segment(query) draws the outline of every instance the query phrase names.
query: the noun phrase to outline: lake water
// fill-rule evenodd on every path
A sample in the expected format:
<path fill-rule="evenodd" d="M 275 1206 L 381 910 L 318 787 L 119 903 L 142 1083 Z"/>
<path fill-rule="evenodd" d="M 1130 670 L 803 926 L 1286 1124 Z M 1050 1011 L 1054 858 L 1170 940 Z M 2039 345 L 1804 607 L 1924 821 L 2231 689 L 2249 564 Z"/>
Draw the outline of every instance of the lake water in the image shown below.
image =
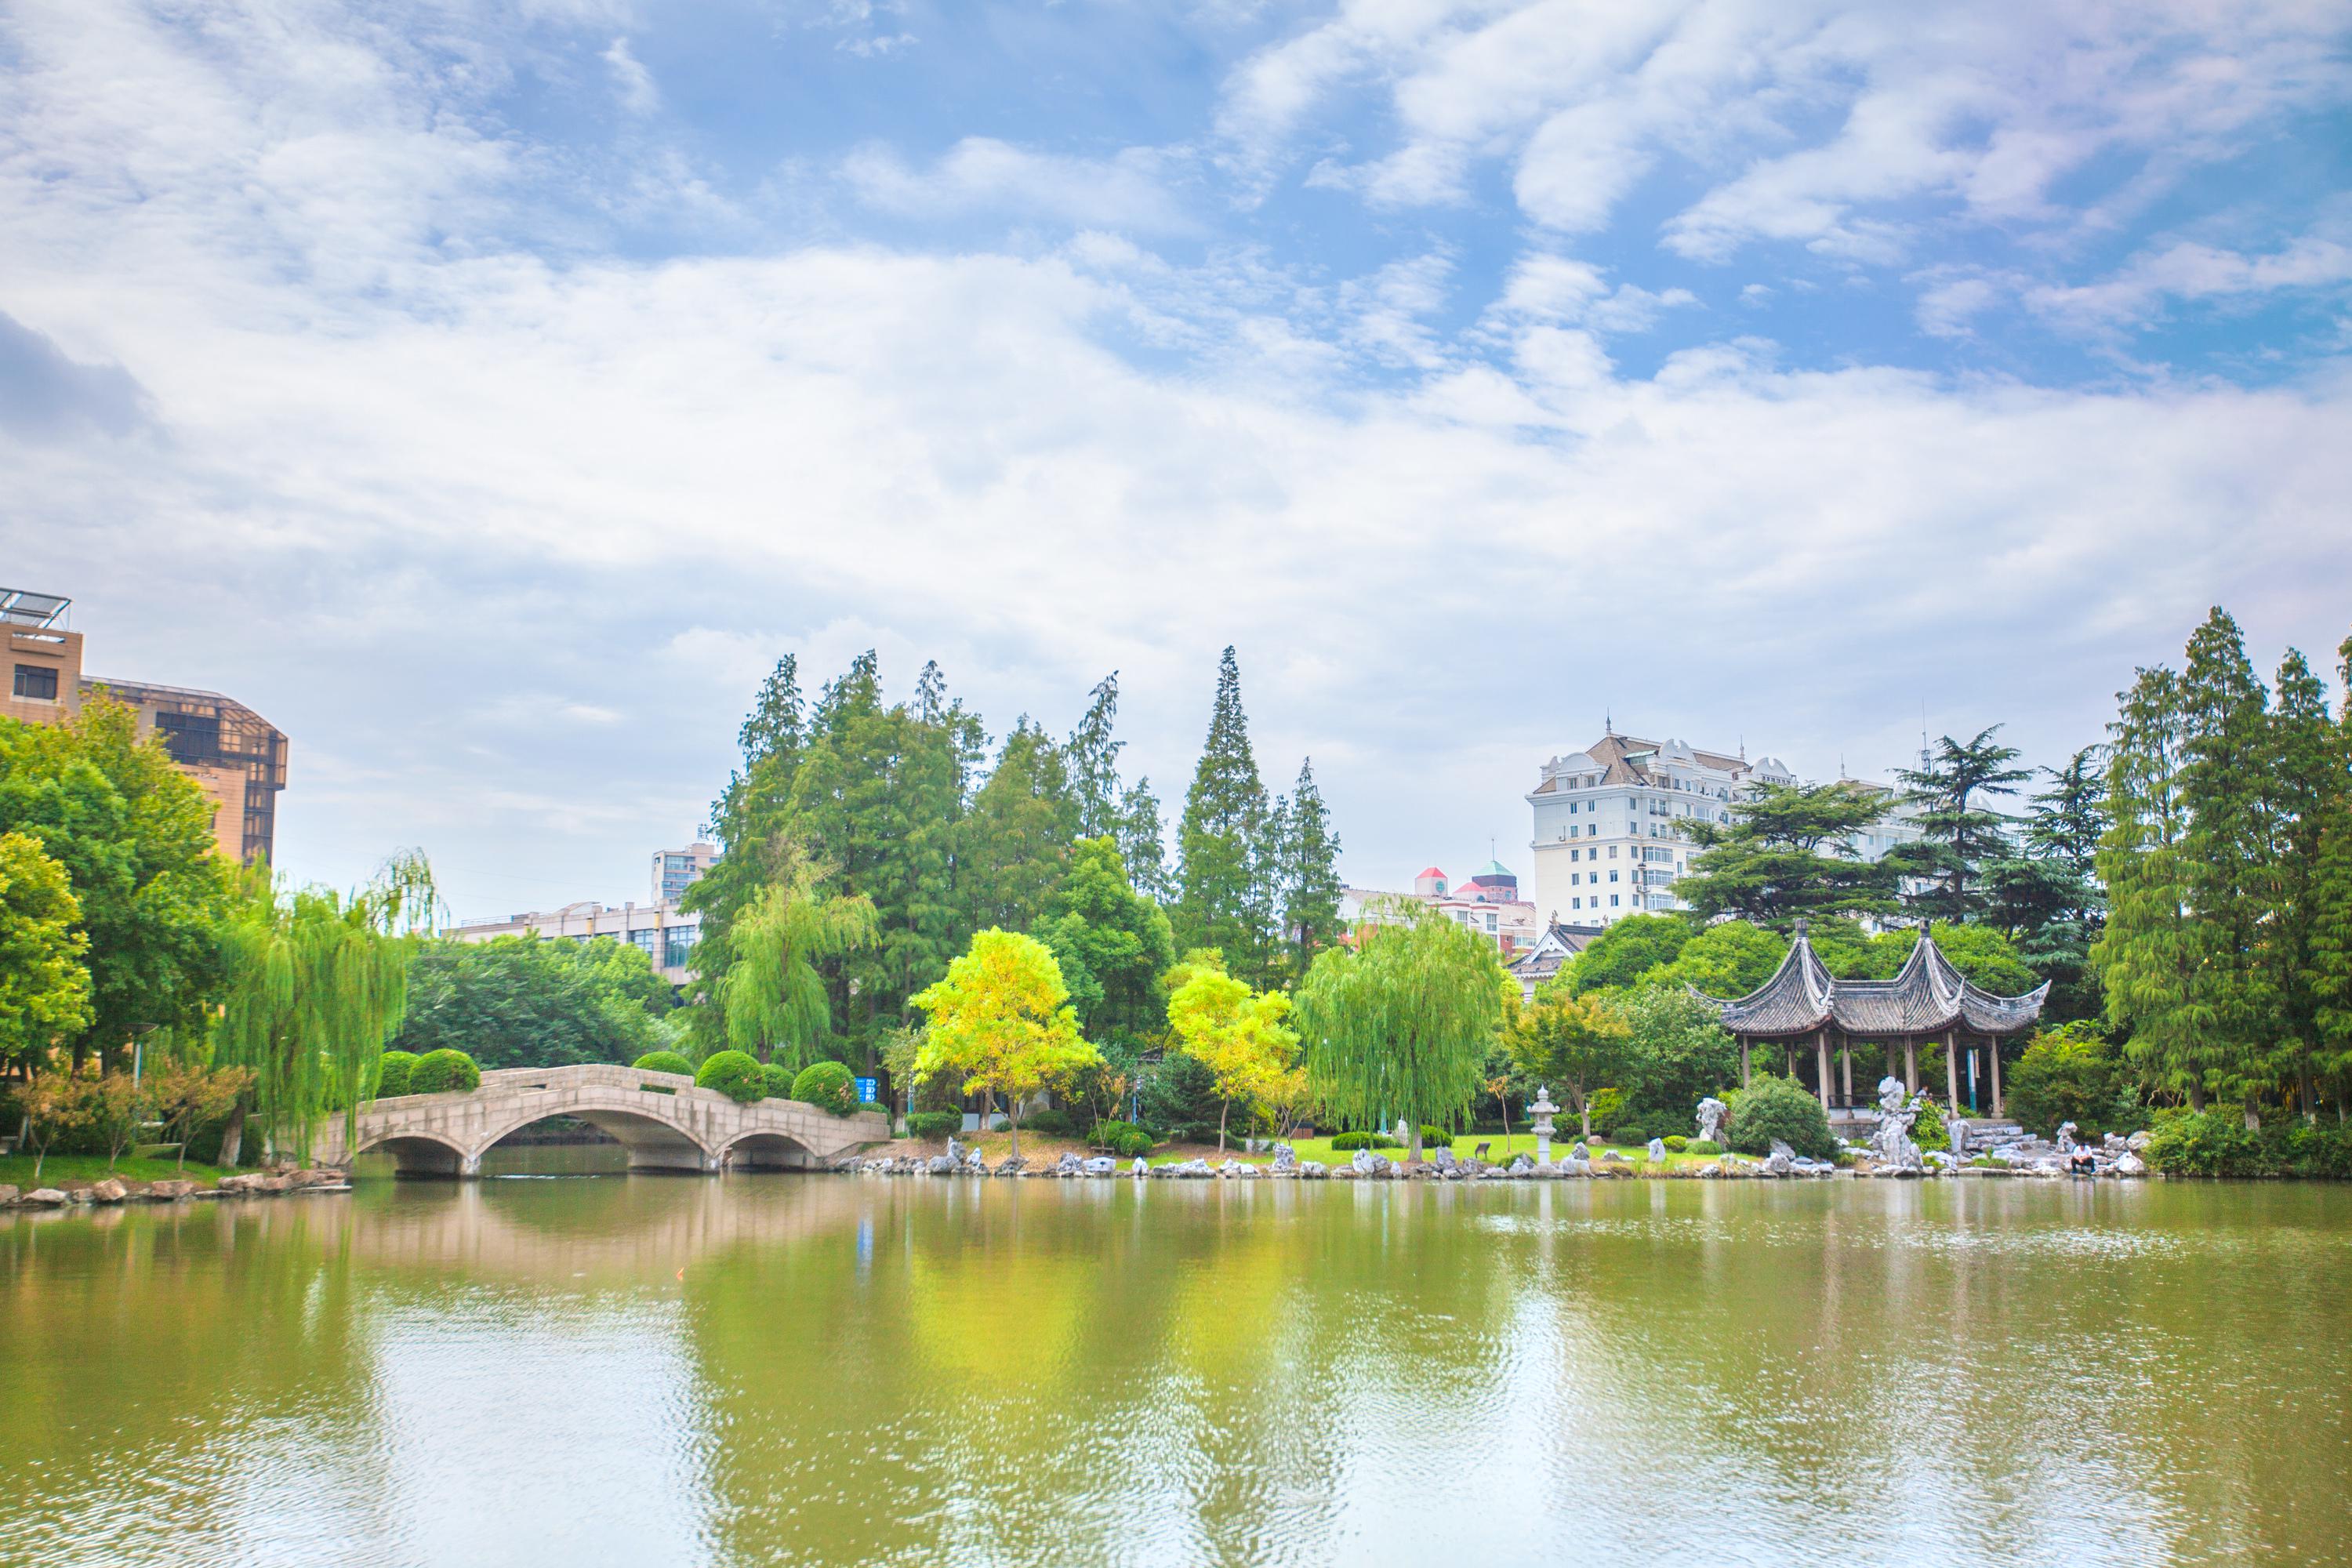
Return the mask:
<path fill-rule="evenodd" d="M 352 1194 L 0 1220 L 0 1563 L 52 1564 L 977 1563 L 2110 1563 L 2346 1562 L 2352 1514 L 2352 1190 L 2324 1186 L 1991 1182 L 1416 1185 L 905 1181 L 782 1174 L 705 1179 L 578 1174 L 456 1185 L 365 1181 Z M 585 1173 L 611 1152 L 536 1149 L 511 1158 Z"/>

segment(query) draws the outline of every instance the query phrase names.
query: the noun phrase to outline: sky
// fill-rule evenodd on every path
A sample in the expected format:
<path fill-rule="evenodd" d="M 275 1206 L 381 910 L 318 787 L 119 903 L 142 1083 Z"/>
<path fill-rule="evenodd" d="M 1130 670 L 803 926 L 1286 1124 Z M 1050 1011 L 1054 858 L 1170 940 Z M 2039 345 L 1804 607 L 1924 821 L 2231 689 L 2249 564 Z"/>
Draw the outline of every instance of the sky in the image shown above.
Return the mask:
<path fill-rule="evenodd" d="M 70 595 L 91 673 L 226 690 L 292 737 L 277 860 L 291 877 L 352 885 L 399 847 L 425 847 L 460 917 L 646 896 L 646 857 L 703 822 L 760 677 L 788 651 L 813 689 L 869 647 L 899 696 L 929 658 L 1000 738 L 1021 714 L 1066 733 L 1104 674 L 1118 671 L 1127 766 L 1181 804 L 1229 643 L 1271 789 L 1311 756 L 1356 882 L 1397 887 L 1423 865 L 1524 864 L 1537 769 L 1602 729 L 1780 757 L 1804 777 L 1885 776 L 1936 735 L 1995 725 L 2038 764 L 2097 741 L 2134 667 L 2171 659 L 2211 604 L 2231 608 L 2265 670 L 2293 644 L 2326 668 L 2352 623 L 2352 5 L 1791 0 L 1362 0 L 1335 5 L 627 0 L 0 0 L 0 584 Z"/>

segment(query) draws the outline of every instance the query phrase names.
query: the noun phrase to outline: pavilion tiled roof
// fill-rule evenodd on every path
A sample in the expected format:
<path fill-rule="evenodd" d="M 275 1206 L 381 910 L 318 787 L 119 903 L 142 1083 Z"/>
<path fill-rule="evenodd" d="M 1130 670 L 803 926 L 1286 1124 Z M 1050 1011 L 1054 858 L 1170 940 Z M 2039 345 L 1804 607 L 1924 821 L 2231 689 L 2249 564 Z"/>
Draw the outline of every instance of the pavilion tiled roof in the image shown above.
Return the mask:
<path fill-rule="evenodd" d="M 1925 930 L 1897 976 L 1887 980 L 1838 980 L 1832 976 L 1811 947 L 1804 922 L 1800 920 L 1790 951 L 1774 974 L 1761 988 L 1732 1001 L 1696 994 L 1720 1009 L 1723 1027 L 1735 1034 L 1748 1036 L 1799 1036 L 1832 1024 L 1849 1035 L 1870 1037 L 1935 1034 L 1955 1027 L 1994 1037 L 2021 1032 L 2035 1026 L 2050 987 L 2048 982 L 2021 996 L 2000 996 L 1978 986 L 1954 967 Z"/>

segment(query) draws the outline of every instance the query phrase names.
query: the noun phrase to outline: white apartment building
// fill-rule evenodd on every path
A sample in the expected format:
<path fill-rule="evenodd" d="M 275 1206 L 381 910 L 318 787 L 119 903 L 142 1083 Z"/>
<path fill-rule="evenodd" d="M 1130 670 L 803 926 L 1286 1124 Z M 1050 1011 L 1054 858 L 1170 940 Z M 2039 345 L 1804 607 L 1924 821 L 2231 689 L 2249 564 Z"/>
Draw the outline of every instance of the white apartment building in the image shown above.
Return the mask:
<path fill-rule="evenodd" d="M 1696 819 L 1727 826 L 1733 804 L 1758 783 L 1796 784 L 1795 775 L 1780 760 L 1700 751 L 1675 739 L 1662 744 L 1611 731 L 1588 749 L 1546 762 L 1538 786 L 1526 796 L 1533 813 L 1534 903 L 1547 920 L 1602 927 L 1629 913 L 1670 911 L 1686 907 L 1671 890 L 1695 850 L 1677 826 Z M 1847 846 L 1857 858 L 1875 859 L 1896 843 L 1916 840 L 1920 833 L 1906 819 L 1911 808 L 1897 805 L 1890 818 Z M 1854 781 L 1858 787 L 1894 793 L 1888 786 Z"/>
<path fill-rule="evenodd" d="M 617 907 L 583 900 L 552 910 L 522 912 L 504 919 L 481 919 L 460 923 L 445 933 L 462 942 L 486 942 L 499 937 L 524 935 L 585 942 L 601 935 L 639 945 L 661 976 L 673 984 L 684 984 L 689 977 L 690 954 L 699 938 L 700 914 L 681 912 L 674 900 L 642 905 L 632 901 Z"/>

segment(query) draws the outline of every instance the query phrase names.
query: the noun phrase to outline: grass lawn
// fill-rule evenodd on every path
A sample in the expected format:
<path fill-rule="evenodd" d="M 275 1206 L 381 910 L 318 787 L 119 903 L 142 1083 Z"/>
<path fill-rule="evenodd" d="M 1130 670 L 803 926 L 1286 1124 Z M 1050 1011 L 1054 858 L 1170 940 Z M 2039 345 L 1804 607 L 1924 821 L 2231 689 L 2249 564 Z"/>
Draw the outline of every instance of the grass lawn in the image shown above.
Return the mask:
<path fill-rule="evenodd" d="M 33 1175 L 35 1158 L 30 1152 L 0 1156 L 0 1184 L 13 1185 L 28 1192 L 38 1186 L 66 1188 L 94 1184 L 111 1175 L 131 1184 L 183 1179 L 211 1188 L 226 1172 L 192 1162 L 182 1172 L 168 1159 L 143 1159 L 126 1154 L 110 1171 L 103 1155 L 50 1153 L 44 1162 L 37 1182 Z"/>

